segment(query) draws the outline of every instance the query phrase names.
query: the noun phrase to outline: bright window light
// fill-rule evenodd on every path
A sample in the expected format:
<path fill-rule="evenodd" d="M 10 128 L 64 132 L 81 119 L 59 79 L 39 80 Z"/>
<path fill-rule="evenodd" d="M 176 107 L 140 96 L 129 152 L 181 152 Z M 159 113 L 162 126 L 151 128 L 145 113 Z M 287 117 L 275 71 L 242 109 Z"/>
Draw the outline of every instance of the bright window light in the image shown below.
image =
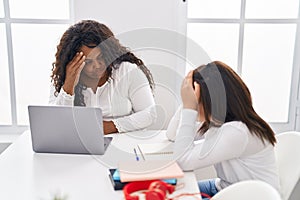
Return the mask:
<path fill-rule="evenodd" d="M 11 105 L 10 101 L 9 72 L 8 62 L 7 57 L 8 59 L 7 48 L 7 43 L 5 31 L 5 24 L 0 24 L 0 67 L 0 89 L 1 99 L 0 108 L 1 112 L 0 117 L 0 124 L 3 125 L 7 125 L 12 123 L 11 120 Z"/>
<path fill-rule="evenodd" d="M 56 46 L 58 45 L 60 37 L 69 25 L 55 24 L 12 24 L 12 34 L 14 54 L 15 79 L 16 83 L 17 114 L 19 124 L 28 124 L 28 115 L 27 106 L 31 104 L 44 105 L 48 104 L 50 84 L 50 79 L 52 64 L 55 60 Z"/>
<path fill-rule="evenodd" d="M 217 60 L 223 61 L 230 66 L 235 70 L 237 69 L 238 44 L 239 32 L 239 24 L 222 24 L 217 23 L 213 24 L 205 23 L 189 23 L 187 29 L 187 37 L 193 40 L 200 46 L 204 49 L 212 61 Z M 193 52 L 191 49 L 192 52 L 187 51 L 187 54 L 197 54 L 197 52 Z M 191 48 L 187 47 L 188 51 Z M 201 64 L 208 64 L 206 63 L 198 63 Z"/>
<path fill-rule="evenodd" d="M 258 0 L 250 0 L 246 2 L 246 7 L 245 14 L 246 18 L 255 18 L 270 19 L 291 18 L 297 18 L 298 16 L 299 0 L 262 0 L 264 1 Z"/>
<path fill-rule="evenodd" d="M 269 122 L 287 122 L 288 118 L 289 104 L 293 63 L 294 46 L 296 29 L 296 24 L 247 24 L 245 27 L 243 65 L 242 76 L 252 93 L 254 106 L 259 114 L 266 120 Z"/>
<path fill-rule="evenodd" d="M 221 0 L 211 0 L 207 1 L 195 0 L 188 0 L 188 17 L 191 18 L 239 18 L 240 16 L 240 10 L 241 0 L 225 0 L 227 1 Z"/>
<path fill-rule="evenodd" d="M 12 18 L 19 18 L 40 19 L 69 19 L 70 15 L 69 10 L 69 0 L 53 0 L 49 1 L 41 0 L 11 0 L 9 1 L 10 9 L 10 14 Z"/>
<path fill-rule="evenodd" d="M 3 18 L 4 16 L 4 10 L 3 1 L 0 1 L 0 18 Z"/>

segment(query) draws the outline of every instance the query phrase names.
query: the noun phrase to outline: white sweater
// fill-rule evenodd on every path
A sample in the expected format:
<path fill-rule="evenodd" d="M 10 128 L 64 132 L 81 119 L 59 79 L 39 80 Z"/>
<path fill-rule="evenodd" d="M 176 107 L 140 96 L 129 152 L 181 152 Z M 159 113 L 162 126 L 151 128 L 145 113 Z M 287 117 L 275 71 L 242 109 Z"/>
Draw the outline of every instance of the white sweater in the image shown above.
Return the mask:
<path fill-rule="evenodd" d="M 118 68 L 112 70 L 112 77 L 103 85 L 97 88 L 96 95 L 91 88 L 87 88 L 87 90 L 83 90 L 84 100 L 87 107 L 101 107 L 104 121 L 112 120 L 119 132 L 127 132 L 146 128 L 154 122 L 156 118 L 156 113 L 154 99 L 147 79 L 144 73 L 134 64 L 127 62 L 122 62 Z M 74 95 L 67 94 L 62 88 L 57 97 L 54 96 L 55 87 L 51 85 L 49 104 L 60 105 L 65 105 L 74 106 Z"/>
<path fill-rule="evenodd" d="M 205 134 L 204 139 L 194 142 L 199 125 L 195 125 L 198 113 L 194 110 L 186 109 L 182 109 L 182 111 L 178 111 L 175 120 L 171 121 L 170 125 L 174 126 L 178 125 L 177 136 L 175 131 L 171 132 L 174 128 L 169 127 L 167 131 L 167 137 L 172 141 L 175 137 L 174 154 L 175 158 L 183 170 L 192 170 L 212 165 L 215 167 L 218 178 L 216 181 L 216 187 L 220 190 L 232 184 L 240 181 L 253 179 L 265 181 L 271 185 L 279 191 L 279 180 L 274 151 L 274 147 L 266 141 L 264 146 L 262 141 L 256 136 L 252 134 L 244 123 L 238 121 L 228 122 L 217 128 L 215 127 L 210 128 Z M 178 116 L 181 112 L 181 118 L 178 121 Z M 179 122 L 179 125 L 175 122 Z"/>

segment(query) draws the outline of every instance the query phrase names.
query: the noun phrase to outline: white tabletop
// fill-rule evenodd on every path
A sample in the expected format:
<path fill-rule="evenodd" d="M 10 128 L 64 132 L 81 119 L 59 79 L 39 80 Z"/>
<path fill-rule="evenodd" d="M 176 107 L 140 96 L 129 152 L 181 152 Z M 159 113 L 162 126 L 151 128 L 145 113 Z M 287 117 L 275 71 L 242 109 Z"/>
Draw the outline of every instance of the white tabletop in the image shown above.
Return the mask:
<path fill-rule="evenodd" d="M 47 154 L 33 153 L 31 141 L 30 132 L 26 131 L 11 145 L 0 156 L 0 199 L 18 200 L 22 199 L 35 200 L 53 200 L 55 195 L 67 196 L 67 200 L 98 199 L 110 199 L 115 200 L 120 199 L 124 199 L 122 191 L 114 191 L 108 175 L 108 167 L 115 167 L 117 162 L 121 160 L 135 159 L 131 151 L 133 146 L 142 142 L 149 143 L 149 139 L 153 142 L 164 140 L 163 134 L 156 131 L 147 131 L 135 132 L 128 134 L 119 134 L 115 135 L 112 143 L 106 153 L 102 156 L 59 154 Z M 193 172 L 185 172 L 185 176 L 177 181 L 181 188 L 177 188 L 174 195 L 184 193 L 194 193 L 199 192 L 195 176 Z M 119 155 L 114 158 L 114 153 Z M 191 197 L 186 199 L 195 199 Z"/>

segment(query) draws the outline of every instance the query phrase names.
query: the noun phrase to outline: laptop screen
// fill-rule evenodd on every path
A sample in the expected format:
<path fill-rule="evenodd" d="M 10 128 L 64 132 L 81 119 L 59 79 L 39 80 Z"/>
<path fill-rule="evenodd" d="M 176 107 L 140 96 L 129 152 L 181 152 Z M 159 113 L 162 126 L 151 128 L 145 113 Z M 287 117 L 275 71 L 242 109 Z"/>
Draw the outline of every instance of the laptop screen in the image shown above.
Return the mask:
<path fill-rule="evenodd" d="M 105 151 L 102 112 L 100 108 L 90 107 L 52 106 L 36 106 L 28 105 L 30 128 L 32 139 L 33 151 L 41 153 L 43 152 L 48 153 L 61 153 L 84 154 L 95 154 L 102 155 Z"/>

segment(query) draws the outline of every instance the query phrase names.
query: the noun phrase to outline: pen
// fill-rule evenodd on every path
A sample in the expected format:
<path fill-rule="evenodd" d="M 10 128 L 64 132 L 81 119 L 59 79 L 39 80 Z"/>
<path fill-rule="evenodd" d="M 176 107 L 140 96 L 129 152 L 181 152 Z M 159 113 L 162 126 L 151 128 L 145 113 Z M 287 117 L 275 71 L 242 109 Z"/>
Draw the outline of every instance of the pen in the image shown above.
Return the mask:
<path fill-rule="evenodd" d="M 139 161 L 139 157 L 138 157 L 135 147 L 134 150 L 135 156 L 137 161 Z"/>

